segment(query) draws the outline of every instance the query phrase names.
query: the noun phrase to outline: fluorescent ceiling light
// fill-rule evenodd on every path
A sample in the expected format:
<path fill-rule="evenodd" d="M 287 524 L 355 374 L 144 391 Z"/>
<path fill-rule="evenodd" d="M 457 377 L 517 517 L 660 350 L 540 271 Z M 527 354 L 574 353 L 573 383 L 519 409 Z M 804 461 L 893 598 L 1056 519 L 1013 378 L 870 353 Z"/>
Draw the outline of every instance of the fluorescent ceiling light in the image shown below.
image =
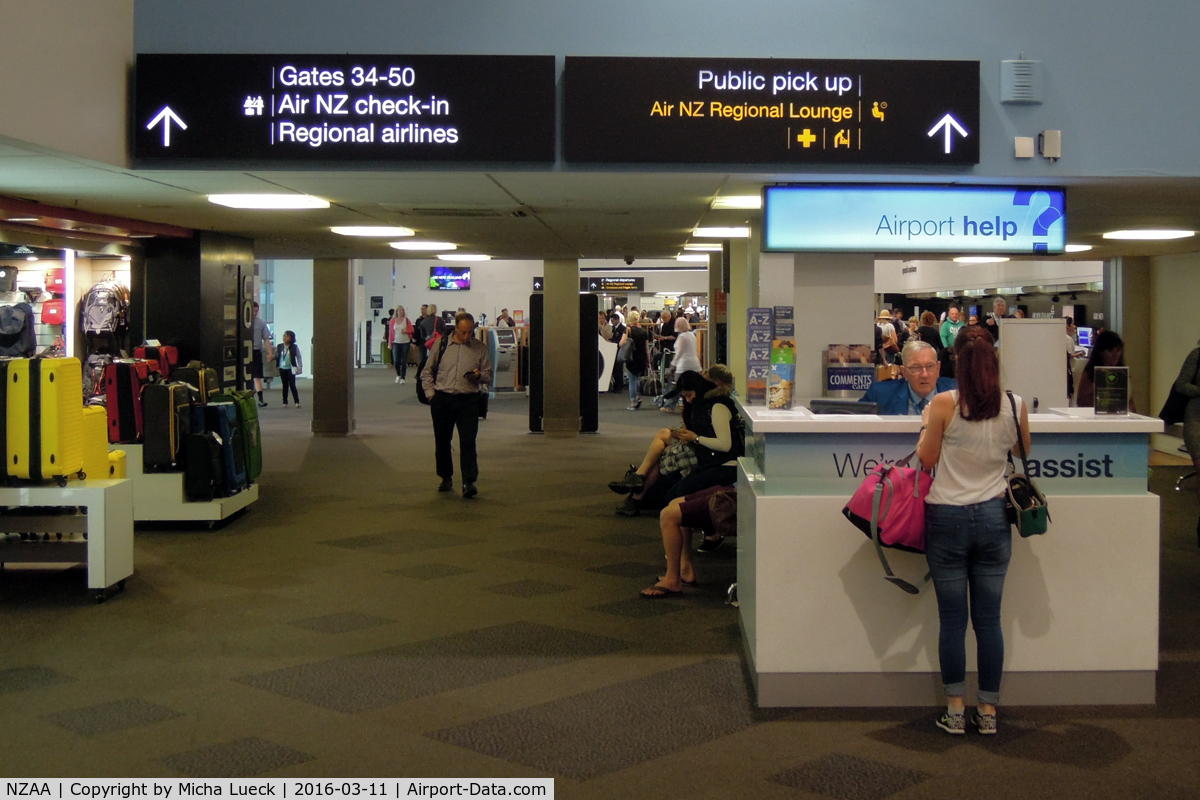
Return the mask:
<path fill-rule="evenodd" d="M 1196 232 L 1185 230 L 1157 229 L 1142 229 L 1138 230 L 1121 230 L 1104 233 L 1103 238 L 1111 240 L 1149 240 L 1153 241 L 1182 239 L 1194 236 Z"/>
<path fill-rule="evenodd" d="M 131 260 L 131 256 L 127 255 L 123 256 L 121 256 L 121 260 L 124 262 L 130 262 Z"/>
<path fill-rule="evenodd" d="M 34 262 L 38 261 L 38 257 L 36 256 L 29 256 L 25 259 L 29 262 Z"/>
<path fill-rule="evenodd" d="M 703 262 L 707 263 L 709 259 L 709 256 L 701 254 L 690 255 L 688 254 L 681 254 L 676 257 L 676 260 L 680 262 Z"/>
<path fill-rule="evenodd" d="M 997 263 L 1006 262 L 1010 260 L 1008 257 L 990 256 L 965 256 L 952 259 L 958 263 L 976 264 Z"/>
<path fill-rule="evenodd" d="M 36 223 L 41 219 L 38 217 L 12 217 L 5 220 L 5 221 L 13 223 Z"/>
<path fill-rule="evenodd" d="M 723 239 L 742 238 L 749 238 L 750 234 L 750 227 L 701 227 L 694 230 L 692 235 L 702 238 L 719 238 Z"/>
<path fill-rule="evenodd" d="M 1084 252 L 1093 249 L 1094 246 L 1082 244 L 1065 244 L 1065 252 L 1069 253 Z"/>
<path fill-rule="evenodd" d="M 407 237 L 415 235 L 415 231 L 409 228 L 396 226 L 335 226 L 330 229 L 333 233 L 345 236 L 372 237 Z"/>
<path fill-rule="evenodd" d="M 389 243 L 392 248 L 399 250 L 428 252 L 443 251 L 451 251 L 457 249 L 457 245 L 448 242 L 415 240 L 403 240 Z"/>
<path fill-rule="evenodd" d="M 686 251 L 720 252 L 724 247 L 719 243 L 688 243 L 682 247 Z"/>
<path fill-rule="evenodd" d="M 275 210 L 298 209 L 324 209 L 330 206 L 329 201 L 308 195 L 291 193 L 289 194 L 216 194 L 208 195 L 208 200 L 215 204 L 237 209 L 264 209 Z"/>
<path fill-rule="evenodd" d="M 438 254 L 437 257 L 439 260 L 452 261 L 488 261 L 492 258 L 488 255 L 480 254 Z"/>
<path fill-rule="evenodd" d="M 711 207 L 714 209 L 733 209 L 756 210 L 761 209 L 762 205 L 762 200 L 761 195 L 734 195 L 732 196 L 720 196 L 714 199 Z"/>

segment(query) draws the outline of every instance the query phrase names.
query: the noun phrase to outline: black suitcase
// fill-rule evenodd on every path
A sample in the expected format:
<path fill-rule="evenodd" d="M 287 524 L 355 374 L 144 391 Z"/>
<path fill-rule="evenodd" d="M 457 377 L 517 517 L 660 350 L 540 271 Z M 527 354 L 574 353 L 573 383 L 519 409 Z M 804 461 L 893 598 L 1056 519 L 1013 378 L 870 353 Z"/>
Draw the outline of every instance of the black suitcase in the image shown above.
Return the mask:
<path fill-rule="evenodd" d="M 144 467 L 149 470 L 167 470 L 183 462 L 182 449 L 191 428 L 191 405 L 188 387 L 181 383 L 159 383 L 147 385 L 143 390 L 144 441 L 143 452 Z"/>
<path fill-rule="evenodd" d="M 206 431 L 189 435 L 184 446 L 184 492 L 188 501 L 212 501 L 224 482 L 223 471 L 223 446 L 213 433 Z"/>

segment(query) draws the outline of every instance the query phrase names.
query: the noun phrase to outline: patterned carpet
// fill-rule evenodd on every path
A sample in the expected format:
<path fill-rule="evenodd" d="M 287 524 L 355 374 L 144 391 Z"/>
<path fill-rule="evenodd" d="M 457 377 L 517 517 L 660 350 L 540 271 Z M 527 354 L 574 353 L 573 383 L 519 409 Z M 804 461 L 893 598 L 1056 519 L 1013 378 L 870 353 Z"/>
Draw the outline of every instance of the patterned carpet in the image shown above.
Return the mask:
<path fill-rule="evenodd" d="M 89 602 L 81 570 L 4 570 L 0 598 L 0 771 L 5 776 L 170 776 L 553 777 L 563 798 L 833 798 L 988 797 L 1191 798 L 1200 794 L 1200 557 L 1195 538 L 1196 497 L 1172 489 L 1183 467 L 1155 467 L 1151 486 L 1163 496 L 1162 635 L 1157 707 L 1003 708 L 1000 736 L 949 738 L 932 727 L 933 709 L 838 709 L 763 711 L 754 707 L 745 677 L 735 610 L 722 601 L 734 568 L 730 546 L 699 563 L 701 586 L 679 598 L 650 602 L 635 597 L 663 565 L 655 518 L 622 519 L 605 484 L 639 458 L 649 433 L 670 418 L 656 411 L 625 412 L 621 397 L 602 397 L 602 434 L 567 440 L 527 435 L 524 398 L 498 397 L 481 429 L 479 499 L 436 493 L 428 412 L 381 370 L 357 377 L 359 434 L 346 440 L 310 438 L 306 409 L 264 408 L 265 466 L 260 503 L 225 527 L 138 530 L 136 573 L 123 593 L 101 607 Z"/>

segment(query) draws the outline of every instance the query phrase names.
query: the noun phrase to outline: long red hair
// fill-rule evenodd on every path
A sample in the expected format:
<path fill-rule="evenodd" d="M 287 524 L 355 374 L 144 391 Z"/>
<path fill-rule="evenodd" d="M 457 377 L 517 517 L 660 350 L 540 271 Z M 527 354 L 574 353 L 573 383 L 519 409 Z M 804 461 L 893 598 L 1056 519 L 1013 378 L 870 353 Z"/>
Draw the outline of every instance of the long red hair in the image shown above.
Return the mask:
<path fill-rule="evenodd" d="M 954 343 L 956 357 L 955 374 L 958 384 L 960 413 L 965 420 L 982 421 L 998 417 L 1000 409 L 999 364 L 992 336 L 982 326 L 965 326 L 960 331 Z"/>

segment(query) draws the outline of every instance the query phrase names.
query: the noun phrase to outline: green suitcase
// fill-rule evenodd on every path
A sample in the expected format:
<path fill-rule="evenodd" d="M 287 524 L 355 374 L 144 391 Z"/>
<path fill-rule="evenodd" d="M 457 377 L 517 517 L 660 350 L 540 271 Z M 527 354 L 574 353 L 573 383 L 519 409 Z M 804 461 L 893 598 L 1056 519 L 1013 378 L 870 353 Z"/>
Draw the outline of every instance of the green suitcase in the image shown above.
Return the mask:
<path fill-rule="evenodd" d="M 238 424 L 241 429 L 245 455 L 244 459 L 247 481 L 252 482 L 262 473 L 262 446 L 255 392 L 251 391 L 232 391 L 212 397 L 212 402 L 230 401 L 237 407 Z"/>

